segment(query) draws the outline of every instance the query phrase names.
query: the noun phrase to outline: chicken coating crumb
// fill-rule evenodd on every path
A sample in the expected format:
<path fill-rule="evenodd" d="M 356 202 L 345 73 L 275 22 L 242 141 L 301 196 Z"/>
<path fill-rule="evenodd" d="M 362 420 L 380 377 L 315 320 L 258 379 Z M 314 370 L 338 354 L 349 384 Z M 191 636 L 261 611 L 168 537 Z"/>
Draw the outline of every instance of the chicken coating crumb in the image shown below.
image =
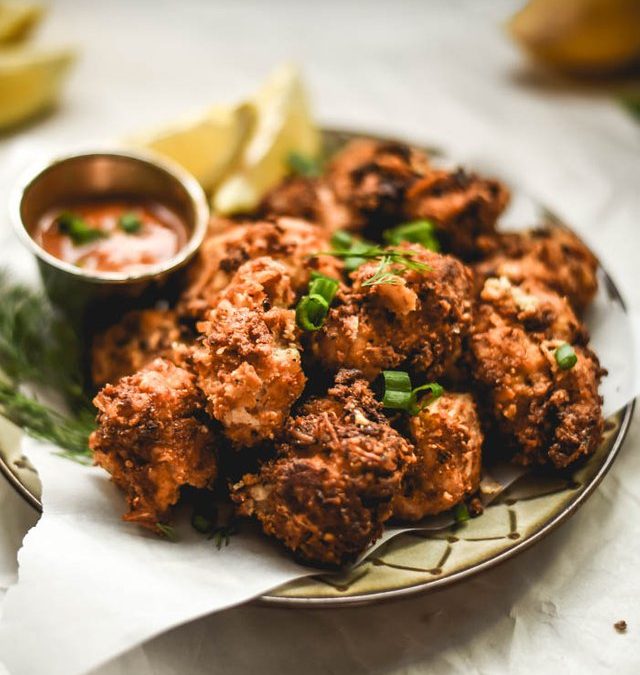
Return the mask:
<path fill-rule="evenodd" d="M 407 270 L 392 284 L 364 285 L 380 264 L 376 261 L 363 265 L 352 274 L 353 286 L 341 288 L 322 328 L 309 337 L 309 347 L 315 361 L 324 368 L 335 371 L 342 367 L 359 369 L 371 381 L 383 370 L 394 368 L 407 361 L 411 367 L 428 379 L 435 379 L 442 375 L 460 356 L 464 339 L 471 327 L 472 279 L 470 271 L 457 259 L 428 251 L 419 245 L 403 245 L 403 249 L 414 251 L 415 259 L 429 266 L 426 271 Z"/>
<path fill-rule="evenodd" d="M 595 257 L 576 235 L 564 228 L 556 226 L 547 226 L 521 233 L 505 233 L 492 238 L 484 245 L 492 252 L 486 259 L 474 266 L 480 289 L 488 277 L 503 276 L 518 284 L 529 278 L 544 284 L 562 296 L 566 296 L 575 311 L 582 313 L 593 299 L 597 289 L 597 274 L 598 262 Z"/>
<path fill-rule="evenodd" d="M 172 358 L 176 344 L 188 338 L 188 330 L 179 322 L 175 313 L 168 310 L 147 309 L 128 312 L 120 321 L 94 337 L 91 352 L 91 375 L 95 387 L 101 387 L 108 383 L 115 383 L 122 377 L 133 374 L 158 357 Z"/>
<path fill-rule="evenodd" d="M 266 221 L 235 223 L 224 221 L 225 228 L 213 226 L 211 235 L 203 242 L 195 263 L 189 271 L 188 285 L 178 304 L 178 311 L 188 316 L 202 318 L 207 311 L 215 306 L 222 290 L 226 287 L 241 265 L 257 257 L 268 256 L 281 262 L 287 270 L 294 290 L 301 292 L 306 289 L 312 270 L 338 279 L 343 265 L 335 259 L 325 256 L 312 259 L 310 255 L 329 248 L 329 234 L 321 228 L 303 220 L 281 216 L 272 222 Z"/>
<path fill-rule="evenodd" d="M 577 319 L 567 301 L 540 284 L 529 281 L 517 286 L 504 278 L 488 279 L 482 291 L 470 345 L 473 363 L 472 374 L 478 386 L 489 417 L 493 419 L 500 444 L 506 445 L 515 462 L 525 465 L 551 463 L 559 470 L 594 452 L 601 438 L 603 424 L 598 386 L 603 372 L 596 356 L 587 346 L 587 332 Z M 555 358 L 555 350 L 563 343 L 572 344 L 578 362 L 568 370 L 561 370 Z"/>
<path fill-rule="evenodd" d="M 267 217 L 287 216 L 306 220 L 321 226 L 330 233 L 340 230 L 359 229 L 358 223 L 354 221 L 353 215 L 347 205 L 341 203 L 334 192 L 323 177 L 317 178 L 295 176 L 288 178 L 265 195 L 258 212 L 258 216 Z"/>
<path fill-rule="evenodd" d="M 367 139 L 357 139 L 347 144 L 331 161 L 325 175 L 326 181 L 336 196 L 338 201 L 346 206 L 352 214 L 352 222 L 349 229 L 363 229 L 368 225 L 379 234 L 384 227 L 396 224 L 404 218 L 404 201 L 408 188 L 430 170 L 427 156 L 422 152 L 409 146 L 393 142 L 376 141 Z"/>
<path fill-rule="evenodd" d="M 199 386 L 206 396 L 209 413 L 222 424 L 227 437 L 237 446 L 251 446 L 274 437 L 283 427 L 291 408 L 302 392 L 306 381 L 301 365 L 295 312 L 289 308 L 295 299 L 285 265 L 263 256 L 241 266 L 227 287 L 221 292 L 218 304 L 197 327 L 202 336 L 191 355 Z"/>
<path fill-rule="evenodd" d="M 433 168 L 421 179 L 413 184 L 408 190 L 406 196 L 405 214 L 408 219 L 428 219 L 434 223 L 443 250 L 451 252 L 465 260 L 472 260 L 477 256 L 478 240 L 484 235 L 494 233 L 497 219 L 507 206 L 510 196 L 506 187 L 497 180 L 486 179 L 459 169 L 453 172 Z"/>
<path fill-rule="evenodd" d="M 231 488 L 232 499 L 237 503 L 239 515 L 256 517 L 267 534 L 274 536 L 303 560 L 320 565 L 338 566 L 352 561 L 381 535 L 383 522 L 391 516 L 393 498 L 399 492 L 405 471 L 415 460 L 411 444 L 390 426 L 366 381 L 358 371 L 341 371 L 325 397 L 310 399 L 290 419 L 276 448 L 279 457 L 264 464 L 257 474 L 248 474 Z"/>
<path fill-rule="evenodd" d="M 411 438 L 414 443 L 417 462 L 408 470 L 403 483 L 403 490 L 394 500 L 394 517 L 404 520 L 413 521 L 448 510 L 477 491 L 480 481 L 483 437 L 475 404 L 470 394 L 446 392 L 416 415 L 410 418 L 409 427 Z"/>
<path fill-rule="evenodd" d="M 155 530 L 158 523 L 167 522 L 170 508 L 179 500 L 181 487 L 188 485 L 201 489 L 211 486 L 216 477 L 216 448 L 219 443 L 219 437 L 204 414 L 205 401 L 195 384 L 194 375 L 164 359 L 159 358 L 135 374 L 103 388 L 93 400 L 98 410 L 98 429 L 92 433 L 89 443 L 94 455 L 95 462 L 111 474 L 113 480 L 127 495 L 129 510 L 124 519 Z"/>

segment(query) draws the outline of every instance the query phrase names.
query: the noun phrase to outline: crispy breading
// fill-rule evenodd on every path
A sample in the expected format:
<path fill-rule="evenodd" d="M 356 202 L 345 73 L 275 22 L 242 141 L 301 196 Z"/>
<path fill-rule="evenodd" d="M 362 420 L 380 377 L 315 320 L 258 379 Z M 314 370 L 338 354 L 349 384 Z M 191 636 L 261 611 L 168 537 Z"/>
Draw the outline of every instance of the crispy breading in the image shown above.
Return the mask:
<path fill-rule="evenodd" d="M 90 436 L 90 446 L 93 451 L 95 462 L 110 473 L 113 480 L 127 495 L 129 510 L 124 519 L 157 530 L 157 524 L 168 520 L 170 508 L 179 500 L 181 487 L 188 485 L 200 488 L 211 486 L 216 476 L 216 449 L 221 439 L 204 413 L 205 401 L 195 384 L 194 375 L 164 359 L 159 358 L 138 372 L 102 389 L 93 401 L 98 410 L 98 428 Z"/>
<path fill-rule="evenodd" d="M 409 431 L 415 447 L 416 463 L 408 470 L 403 483 L 403 491 L 393 500 L 394 517 L 405 520 L 413 521 L 448 510 L 478 490 L 480 480 L 483 436 L 475 404 L 470 394 L 446 392 L 409 420 Z"/>
<path fill-rule="evenodd" d="M 226 435 L 236 446 L 250 446 L 273 437 L 282 429 L 293 405 L 302 392 L 306 379 L 301 367 L 297 328 L 295 324 L 295 312 L 289 309 L 295 298 L 287 270 L 283 264 L 264 256 L 248 262 L 240 267 L 228 285 L 220 294 L 217 304 L 197 326 L 202 336 L 191 355 L 199 386 L 206 396 L 208 412 L 222 424 Z"/>
<path fill-rule="evenodd" d="M 578 237 L 566 229 L 558 226 L 547 226 L 519 233 L 504 233 L 488 239 L 483 245 L 491 252 L 486 258 L 474 266 L 478 285 L 480 289 L 487 278 L 494 276 L 504 276 L 517 283 L 527 280 L 534 280 L 542 283 L 568 299 L 575 311 L 579 313 L 583 312 L 592 300 L 597 290 L 597 276 L 598 260 Z"/>
<path fill-rule="evenodd" d="M 331 233 L 337 230 L 359 229 L 358 221 L 354 222 L 354 217 L 348 206 L 340 202 L 324 177 L 314 178 L 295 176 L 286 179 L 267 194 L 259 207 L 258 214 L 263 217 L 288 216 L 307 220 L 326 229 Z"/>
<path fill-rule="evenodd" d="M 595 355 L 587 346 L 587 332 L 577 319 L 567 301 L 537 282 L 524 282 L 518 287 L 504 278 L 488 279 L 482 292 L 470 344 L 473 365 L 472 374 L 479 387 L 488 417 L 492 419 L 500 440 L 517 462 L 525 465 L 551 463 L 558 468 L 563 468 L 594 451 L 600 441 L 603 425 L 598 385 L 603 372 Z M 555 358 L 555 350 L 563 343 L 571 344 L 577 356 L 577 364 L 569 370 L 561 370 Z"/>
<path fill-rule="evenodd" d="M 280 261 L 285 266 L 295 292 L 304 292 L 313 270 L 339 279 L 342 267 L 340 261 L 328 256 L 310 257 L 310 255 L 329 248 L 329 234 L 321 228 L 303 220 L 281 216 L 272 222 L 264 221 L 236 223 L 222 221 L 223 228 L 212 224 L 212 234 L 206 238 L 201 247 L 196 260 L 189 271 L 188 284 L 178 304 L 178 311 L 189 316 L 200 318 L 210 309 L 215 306 L 222 290 L 227 286 L 239 267 L 248 261 L 264 255 Z"/>
<path fill-rule="evenodd" d="M 465 260 L 471 260 L 477 257 L 478 240 L 483 236 L 494 232 L 497 219 L 508 204 L 510 195 L 506 187 L 499 181 L 483 178 L 460 169 L 453 172 L 440 169 L 431 169 L 422 178 L 411 185 L 406 194 L 405 213 L 407 219 L 426 219 L 434 223 L 443 250 L 451 252 Z"/>
<path fill-rule="evenodd" d="M 470 271 L 457 259 L 428 251 L 419 245 L 403 245 L 403 249 L 414 251 L 417 260 L 428 265 L 427 271 L 405 270 L 394 284 L 364 285 L 379 267 L 379 262 L 366 263 L 352 273 L 353 287 L 341 287 L 322 328 L 309 336 L 309 349 L 316 362 L 326 368 L 335 371 L 342 367 L 360 369 L 371 381 L 384 369 L 394 368 L 406 362 L 426 379 L 435 379 L 443 374 L 460 356 L 463 340 L 471 327 L 472 279 Z"/>
<path fill-rule="evenodd" d="M 134 373 L 158 357 L 171 358 L 176 344 L 188 338 L 187 330 L 179 321 L 174 311 L 167 310 L 148 309 L 127 312 L 121 320 L 93 338 L 91 352 L 91 375 L 95 387 L 101 387 L 108 383 L 116 383 L 120 378 Z"/>
<path fill-rule="evenodd" d="M 249 474 L 233 486 L 231 493 L 241 515 L 257 517 L 266 533 L 275 537 L 300 557 L 312 563 L 337 566 L 352 561 L 372 542 L 380 536 L 383 522 L 390 517 L 393 497 L 399 492 L 405 471 L 415 460 L 411 444 L 391 427 L 363 377 L 356 371 L 341 371 L 326 396 L 309 400 L 289 420 L 276 449 L 279 457 L 265 463 L 257 474 Z"/>

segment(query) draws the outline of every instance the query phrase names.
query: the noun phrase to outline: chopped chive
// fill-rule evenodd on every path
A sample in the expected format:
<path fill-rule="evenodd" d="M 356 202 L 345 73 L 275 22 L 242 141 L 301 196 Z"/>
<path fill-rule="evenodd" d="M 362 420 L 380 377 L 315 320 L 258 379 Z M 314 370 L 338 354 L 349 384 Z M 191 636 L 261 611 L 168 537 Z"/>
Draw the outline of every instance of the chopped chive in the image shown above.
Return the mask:
<path fill-rule="evenodd" d="M 409 374 L 404 371 L 383 371 L 382 375 L 384 379 L 385 389 L 382 402 L 384 407 L 392 409 L 398 409 L 403 410 L 411 415 L 415 415 L 422 411 L 424 408 L 444 393 L 444 389 L 439 383 L 433 382 L 412 389 L 411 380 Z M 418 403 L 417 398 L 419 393 L 425 391 L 429 391 L 431 395 L 424 400 Z"/>
<path fill-rule="evenodd" d="M 345 251 L 350 250 L 355 240 L 353 236 L 349 233 L 343 230 L 337 230 L 332 236 L 330 241 L 331 245 L 334 249 Z"/>
<path fill-rule="evenodd" d="M 293 151 L 288 154 L 287 160 L 288 168 L 292 174 L 307 177 L 316 177 L 320 175 L 321 171 L 321 164 L 316 158 L 294 151 Z"/>
<path fill-rule="evenodd" d="M 386 243 L 390 245 L 397 245 L 404 241 L 413 243 L 417 243 L 428 249 L 436 252 L 440 250 L 439 242 L 436 236 L 434 224 L 430 221 L 425 219 L 409 222 L 383 232 L 383 237 Z"/>
<path fill-rule="evenodd" d="M 104 238 L 109 237 L 107 233 L 99 229 L 90 227 L 88 223 L 81 217 L 70 212 L 64 212 L 56 218 L 56 225 L 61 233 L 69 236 L 75 246 L 86 244 Z"/>
<path fill-rule="evenodd" d="M 564 343 L 558 347 L 555 352 L 555 358 L 559 368 L 562 370 L 569 370 L 575 366 L 577 362 L 577 356 L 572 346 L 568 343 Z"/>
<path fill-rule="evenodd" d="M 128 212 L 121 215 L 118 221 L 118 226 L 124 231 L 129 234 L 134 234 L 138 232 L 142 227 L 142 222 L 140 218 L 136 213 L 132 212 Z"/>
<path fill-rule="evenodd" d="M 454 517 L 457 523 L 462 523 L 468 521 L 471 517 L 468 509 L 465 503 L 461 502 L 455 507 L 454 512 Z"/>
<path fill-rule="evenodd" d="M 309 285 L 309 295 L 321 295 L 327 302 L 330 305 L 336 294 L 339 286 L 338 280 L 329 277 L 316 272 L 312 272 L 312 279 Z"/>

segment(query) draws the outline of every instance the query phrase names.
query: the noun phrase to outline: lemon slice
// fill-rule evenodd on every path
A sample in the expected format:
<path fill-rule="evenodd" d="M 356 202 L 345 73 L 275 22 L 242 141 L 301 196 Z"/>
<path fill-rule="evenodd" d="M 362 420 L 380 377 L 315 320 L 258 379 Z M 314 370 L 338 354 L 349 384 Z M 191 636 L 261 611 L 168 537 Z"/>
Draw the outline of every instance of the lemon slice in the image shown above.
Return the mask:
<path fill-rule="evenodd" d="M 0 50 L 0 128 L 6 127 L 19 123 L 51 106 L 57 98 L 63 80 L 74 58 L 74 53 L 67 49 L 50 49 L 12 48 Z"/>
<path fill-rule="evenodd" d="M 285 65 L 275 71 L 254 98 L 257 117 L 255 128 L 238 161 L 237 168 L 219 186 L 212 200 L 213 210 L 219 213 L 226 214 L 248 211 L 256 206 L 266 191 L 278 183 L 288 171 L 287 161 L 291 152 L 312 156 L 318 153 L 320 142 L 319 134 L 310 116 L 308 105 L 299 74 L 293 66 Z"/>
<path fill-rule="evenodd" d="M 129 140 L 134 145 L 154 150 L 171 158 L 193 174 L 206 191 L 210 191 L 230 168 L 237 157 L 252 128 L 255 118 L 254 107 L 249 104 L 242 104 L 235 107 L 215 106 L 205 113 L 189 118 L 185 118 L 176 124 Z"/>
<path fill-rule="evenodd" d="M 40 20 L 43 13 L 43 8 L 41 5 L 28 3 L 5 1 L 0 1 L 0 43 L 12 42 L 22 40 Z"/>

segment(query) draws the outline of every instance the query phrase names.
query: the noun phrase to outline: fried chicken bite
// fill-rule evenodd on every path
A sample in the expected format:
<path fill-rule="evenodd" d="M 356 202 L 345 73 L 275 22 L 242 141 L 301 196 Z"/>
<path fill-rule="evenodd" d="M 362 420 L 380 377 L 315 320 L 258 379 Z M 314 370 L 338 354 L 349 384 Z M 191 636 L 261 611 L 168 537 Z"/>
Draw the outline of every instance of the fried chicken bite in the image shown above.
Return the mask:
<path fill-rule="evenodd" d="M 448 370 L 461 354 L 463 340 L 471 328 L 472 284 L 471 273 L 462 263 L 452 257 L 431 252 L 417 245 L 403 245 L 403 250 L 413 251 L 416 260 L 429 266 L 425 271 L 407 269 L 393 278 L 393 283 L 367 285 L 381 263 L 374 261 L 362 265 L 351 276 L 354 285 L 339 290 L 322 328 L 308 337 L 310 354 L 324 368 L 334 372 L 343 367 L 359 369 L 371 381 L 383 370 L 394 368 L 405 362 L 427 379 L 436 379 Z M 389 271 L 400 271 L 392 265 Z"/>
<path fill-rule="evenodd" d="M 366 381 L 359 372 L 342 370 L 325 397 L 309 399 L 289 420 L 276 448 L 278 457 L 263 464 L 258 474 L 247 474 L 230 489 L 240 515 L 256 517 L 267 534 L 275 537 L 302 559 L 315 564 L 338 566 L 352 561 L 381 535 L 383 522 L 391 516 L 393 499 L 400 489 L 405 471 L 415 461 L 411 444 L 390 426 Z"/>
<path fill-rule="evenodd" d="M 496 180 L 483 178 L 460 169 L 453 172 L 440 169 L 430 169 L 423 177 L 412 184 L 406 192 L 405 215 L 408 220 L 426 219 L 434 223 L 442 249 L 460 257 L 464 260 L 472 260 L 478 257 L 478 240 L 483 236 L 494 233 L 497 219 L 509 202 L 509 192 L 503 184 Z"/>
<path fill-rule="evenodd" d="M 597 290 L 597 259 L 580 239 L 567 229 L 557 226 L 547 226 L 524 232 L 503 233 L 492 238 L 484 245 L 490 249 L 489 257 L 474 265 L 478 286 L 481 290 L 486 278 L 503 276 L 518 284 L 525 280 L 534 280 L 544 284 L 562 296 L 566 296 L 575 311 L 579 313 L 583 312 L 592 300 Z"/>
<path fill-rule="evenodd" d="M 369 225 L 379 235 L 384 227 L 392 226 L 404 218 L 404 202 L 407 191 L 411 185 L 429 171 L 429 164 L 427 156 L 419 150 L 403 144 L 365 139 L 356 139 L 347 144 L 331 161 L 325 175 L 326 181 L 336 196 L 339 202 L 347 206 L 352 215 L 352 226 L 348 229 L 364 229 Z"/>
<path fill-rule="evenodd" d="M 315 178 L 299 176 L 293 176 L 286 179 L 266 194 L 257 212 L 261 217 L 287 216 L 306 220 L 322 227 L 331 233 L 337 230 L 350 230 L 359 227 L 347 205 L 340 202 L 324 177 Z"/>
<path fill-rule="evenodd" d="M 132 311 L 125 314 L 121 320 L 93 338 L 91 352 L 91 374 L 94 385 L 99 388 L 108 383 L 115 383 L 122 377 L 133 374 L 158 357 L 172 358 L 177 343 L 181 343 L 189 338 L 189 331 L 179 320 L 175 312 L 168 310 L 146 309 Z"/>
<path fill-rule="evenodd" d="M 220 295 L 240 266 L 250 260 L 266 255 L 280 261 L 285 267 L 295 291 L 304 291 L 313 270 L 338 279 L 343 264 L 328 255 L 310 259 L 311 254 L 327 249 L 329 245 L 329 234 L 320 227 L 296 218 L 280 217 L 271 222 L 264 221 L 237 223 L 226 221 L 212 227 L 213 231 L 202 244 L 196 262 L 189 271 L 188 285 L 178 304 L 178 311 L 188 316 L 200 318 L 210 309 L 214 307 Z"/>
<path fill-rule="evenodd" d="M 237 446 L 251 446 L 274 437 L 283 427 L 292 406 L 302 392 L 306 381 L 301 365 L 295 312 L 289 309 L 295 298 L 289 275 L 283 264 L 267 257 L 250 260 L 239 268 L 229 284 L 220 294 L 218 303 L 197 326 L 202 336 L 190 356 L 197 377 L 198 385 L 206 396 L 209 413 L 223 425 L 225 434 Z"/>
<path fill-rule="evenodd" d="M 470 394 L 446 392 L 409 420 L 410 435 L 415 447 L 416 463 L 410 467 L 405 476 L 402 491 L 395 497 L 393 505 L 394 517 L 403 520 L 414 521 L 448 510 L 477 491 L 480 482 L 483 436 L 475 404 Z"/>
<path fill-rule="evenodd" d="M 93 400 L 98 410 L 98 427 L 91 435 L 89 443 L 96 463 L 108 471 L 116 485 L 126 493 L 129 509 L 124 519 L 157 531 L 157 524 L 167 521 L 170 509 L 179 499 L 181 487 L 189 485 L 199 488 L 211 487 L 216 476 L 216 449 L 221 440 L 205 413 L 205 400 L 195 385 L 195 376 L 165 359 L 159 358 L 135 374 L 103 388 Z"/>
<path fill-rule="evenodd" d="M 516 462 L 525 465 L 548 463 L 561 469 L 592 453 L 600 441 L 603 425 L 598 387 L 603 372 L 596 357 L 587 345 L 587 332 L 577 319 L 567 301 L 537 282 L 529 281 L 517 286 L 504 277 L 488 279 L 483 288 L 470 342 L 473 365 L 472 371 L 489 419 L 493 422 L 492 432 Z M 556 348 L 567 343 L 571 345 L 577 358 L 575 365 L 562 370 L 556 358 Z"/>

